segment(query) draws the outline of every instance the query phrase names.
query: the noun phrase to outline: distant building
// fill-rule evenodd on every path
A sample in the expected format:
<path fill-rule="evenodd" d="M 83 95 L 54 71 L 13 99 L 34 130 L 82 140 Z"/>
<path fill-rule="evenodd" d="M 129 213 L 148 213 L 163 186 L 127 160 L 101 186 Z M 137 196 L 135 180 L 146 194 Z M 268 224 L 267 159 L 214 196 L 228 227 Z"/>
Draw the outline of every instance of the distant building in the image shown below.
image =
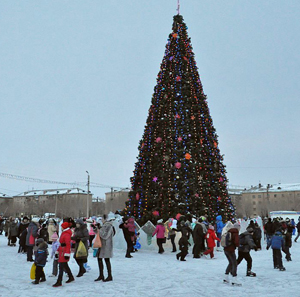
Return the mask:
<path fill-rule="evenodd" d="M 6 194 L 2 193 L 0 193 L 0 216 L 10 216 L 14 214 L 13 209 L 13 198 L 10 196 Z"/>
<path fill-rule="evenodd" d="M 128 199 L 129 191 L 131 190 L 127 189 L 124 189 L 126 190 L 115 191 L 117 190 L 106 193 L 105 194 L 105 212 L 107 215 L 110 211 L 111 212 L 115 213 L 116 211 L 123 210 L 125 207 L 125 203 Z"/>
<path fill-rule="evenodd" d="M 103 216 L 101 215 L 105 214 L 105 200 L 101 198 L 97 197 L 92 199 L 92 207 L 91 211 L 90 216 Z"/>
<path fill-rule="evenodd" d="M 282 184 L 266 185 L 258 184 L 260 185 L 243 190 L 240 197 L 236 203 L 237 213 L 247 217 L 252 217 L 256 216 L 267 217 L 271 211 L 300 211 L 300 184 Z"/>
<path fill-rule="evenodd" d="M 79 188 L 70 188 L 68 189 L 58 189 L 40 190 L 36 190 L 28 191 L 13 197 L 13 207 L 14 211 L 17 216 L 26 215 L 35 215 L 42 216 L 46 213 L 54 213 L 58 217 L 85 217 L 87 214 L 87 192 Z M 90 192 L 89 197 L 89 212 L 91 215 L 92 205 L 92 195 Z"/>

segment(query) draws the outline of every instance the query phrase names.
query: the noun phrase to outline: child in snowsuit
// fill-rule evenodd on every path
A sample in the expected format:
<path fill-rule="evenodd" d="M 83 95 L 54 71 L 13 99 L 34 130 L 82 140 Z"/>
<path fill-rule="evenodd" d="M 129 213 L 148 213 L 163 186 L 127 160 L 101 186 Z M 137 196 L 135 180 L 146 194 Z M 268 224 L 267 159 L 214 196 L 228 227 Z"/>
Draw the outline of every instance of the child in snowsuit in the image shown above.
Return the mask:
<path fill-rule="evenodd" d="M 188 249 L 189 245 L 191 245 L 188 240 L 188 238 L 186 232 L 183 232 L 181 237 L 178 243 L 179 244 L 179 248 L 181 252 L 179 252 L 176 256 L 176 257 L 178 261 L 180 257 L 180 261 L 186 261 L 185 258 L 188 253 Z"/>
<path fill-rule="evenodd" d="M 60 245 L 60 243 L 58 241 L 58 237 L 57 233 L 54 233 L 51 237 L 52 246 L 51 259 L 54 257 L 53 264 L 52 276 L 57 276 L 58 270 L 58 260 L 59 259 L 55 258 L 55 254 L 58 249 Z"/>
<path fill-rule="evenodd" d="M 254 231 L 250 226 L 246 231 L 239 236 L 239 243 L 238 254 L 237 265 L 239 265 L 244 258 L 247 262 L 247 271 L 246 276 L 250 276 L 255 277 L 256 275 L 255 273 L 251 271 L 252 267 L 252 259 L 250 254 L 250 250 L 253 249 L 257 252 L 257 247 L 254 242 L 253 237 L 253 233 Z"/>
<path fill-rule="evenodd" d="M 34 264 L 35 262 L 36 268 L 35 281 L 31 282 L 34 284 L 39 284 L 39 282 L 45 282 L 46 280 L 43 268 L 46 264 L 48 253 L 48 246 L 46 242 L 41 238 L 40 238 L 36 240 L 37 249 L 34 254 L 35 254 L 35 259 Z"/>
<path fill-rule="evenodd" d="M 216 239 L 219 243 L 220 241 L 220 240 L 216 235 L 214 229 L 215 228 L 211 225 L 209 225 L 207 233 L 205 236 L 207 242 L 207 246 L 208 248 L 204 253 L 204 255 L 206 255 L 210 254 L 210 257 L 211 259 L 214 258 L 214 247 L 216 246 L 215 241 Z"/>
<path fill-rule="evenodd" d="M 273 259 L 274 269 L 279 269 L 280 271 L 284 271 L 286 270 L 283 266 L 282 262 L 282 258 L 281 249 L 284 249 L 284 240 L 282 236 L 282 232 L 279 230 L 278 230 L 274 233 L 276 234 L 272 237 L 270 245 L 267 246 L 267 251 L 271 245 L 273 252 Z"/>

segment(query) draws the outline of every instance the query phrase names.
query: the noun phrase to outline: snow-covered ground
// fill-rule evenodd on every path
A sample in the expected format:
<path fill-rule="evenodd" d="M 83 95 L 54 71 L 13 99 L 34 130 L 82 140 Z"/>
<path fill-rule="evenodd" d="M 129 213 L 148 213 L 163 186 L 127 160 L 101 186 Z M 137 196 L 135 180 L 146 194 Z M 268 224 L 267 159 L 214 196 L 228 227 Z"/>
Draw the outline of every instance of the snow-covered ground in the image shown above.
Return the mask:
<path fill-rule="evenodd" d="M 130 296 L 134 297 L 155 296 L 175 297 L 192 296 L 210 297 L 215 296 L 253 296 L 257 297 L 262 296 L 299 296 L 300 274 L 300 243 L 293 243 L 291 251 L 293 262 L 282 261 L 287 270 L 283 272 L 273 269 L 272 258 L 272 251 L 263 250 L 256 252 L 251 252 L 253 259 L 253 271 L 257 273 L 257 278 L 246 277 L 246 262 L 242 262 L 238 268 L 238 275 L 243 285 L 242 287 L 234 287 L 222 283 L 224 272 L 227 265 L 227 261 L 222 251 L 214 253 L 217 259 L 193 259 L 191 254 L 187 255 L 186 262 L 176 261 L 175 253 L 171 253 L 171 248 L 167 247 L 163 255 L 158 254 L 156 249 L 141 250 L 131 259 L 124 258 L 125 251 L 115 249 L 112 263 L 113 281 L 106 283 L 93 281 L 98 277 L 97 259 L 92 257 L 92 251 L 89 256 L 89 264 L 92 269 L 81 278 L 76 278 L 75 282 L 68 284 L 63 283 L 63 287 L 53 288 L 56 278 L 50 277 L 52 269 L 52 261 L 50 257 L 45 269 L 47 281 L 38 285 L 31 284 L 29 273 L 32 264 L 26 261 L 26 255 L 17 254 L 18 247 L 8 247 L 6 238 L 3 234 L 0 238 L 0 293 L 0 297 L 35 296 L 51 297 L 70 296 L 110 296 Z M 75 276 L 78 271 L 78 267 L 73 258 L 69 263 L 72 271 Z"/>

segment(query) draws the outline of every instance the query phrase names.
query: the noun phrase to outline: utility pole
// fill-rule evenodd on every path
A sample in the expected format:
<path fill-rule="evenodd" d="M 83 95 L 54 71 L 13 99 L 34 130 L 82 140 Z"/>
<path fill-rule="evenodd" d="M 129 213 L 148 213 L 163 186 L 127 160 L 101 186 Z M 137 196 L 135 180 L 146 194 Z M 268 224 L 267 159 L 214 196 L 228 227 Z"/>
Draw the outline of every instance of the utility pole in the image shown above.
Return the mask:
<path fill-rule="evenodd" d="M 89 216 L 89 201 L 90 185 L 90 176 L 88 171 L 85 172 L 88 174 L 87 190 L 87 213 L 86 217 L 88 220 Z"/>

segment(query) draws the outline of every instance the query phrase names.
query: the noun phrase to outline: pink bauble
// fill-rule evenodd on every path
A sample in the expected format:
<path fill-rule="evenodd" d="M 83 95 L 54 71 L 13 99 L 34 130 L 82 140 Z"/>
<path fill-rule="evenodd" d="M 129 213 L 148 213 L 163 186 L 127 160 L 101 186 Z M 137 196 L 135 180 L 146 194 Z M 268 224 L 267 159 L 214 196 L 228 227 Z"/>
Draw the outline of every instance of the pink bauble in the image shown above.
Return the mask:
<path fill-rule="evenodd" d="M 175 165 L 176 168 L 179 169 L 181 168 L 181 163 L 180 162 L 176 162 Z"/>

